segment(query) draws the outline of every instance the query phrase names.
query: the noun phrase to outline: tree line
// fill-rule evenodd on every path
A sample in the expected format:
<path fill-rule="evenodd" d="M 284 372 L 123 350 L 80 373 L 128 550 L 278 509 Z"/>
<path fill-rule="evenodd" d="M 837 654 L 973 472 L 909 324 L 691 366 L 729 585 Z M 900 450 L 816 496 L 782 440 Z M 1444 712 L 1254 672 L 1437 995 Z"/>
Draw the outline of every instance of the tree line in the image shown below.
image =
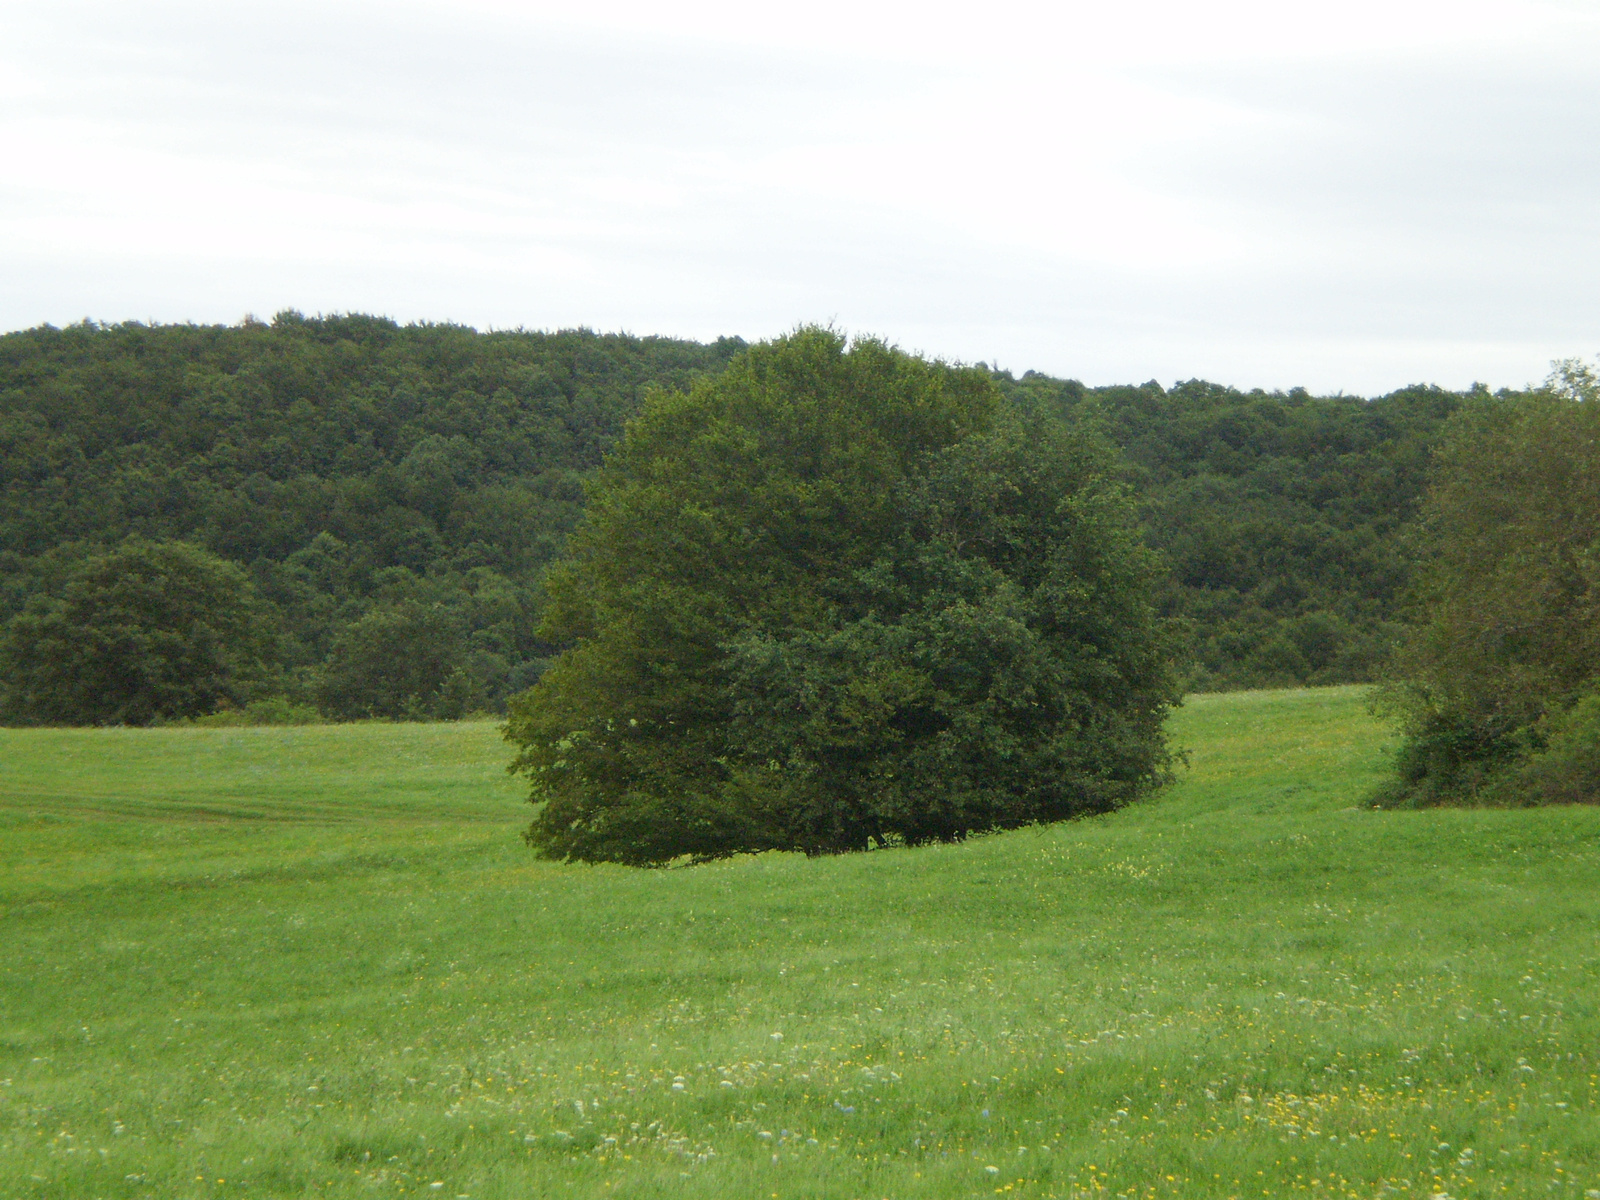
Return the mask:
<path fill-rule="evenodd" d="M 0 619 L 8 622 L 12 652 L 4 700 L 10 720 L 99 721 L 193 714 L 201 702 L 241 706 L 276 695 L 335 717 L 451 717 L 497 707 L 536 678 L 554 648 L 536 636 L 541 574 L 582 512 L 583 485 L 650 387 L 681 388 L 724 365 L 743 345 L 732 338 L 712 344 L 590 333 L 479 332 L 453 325 L 411 325 L 357 315 L 308 319 L 291 312 L 233 327 L 117 325 L 35 329 L 0 337 Z M 201 688 L 181 703 L 137 698 L 138 679 L 176 670 L 140 629 L 135 606 L 99 605 L 102 642 L 122 647 L 124 688 L 64 689 L 51 676 L 48 630 L 85 619 L 94 596 L 118 587 L 154 598 L 165 563 L 181 561 L 187 576 L 234 600 L 233 624 L 256 631 L 251 648 L 213 679 L 231 678 L 226 689 Z"/>
<path fill-rule="evenodd" d="M 1400 631 L 1400 610 L 1412 570 L 1403 531 L 1415 517 L 1424 496 L 1430 455 L 1450 415 L 1484 389 L 1457 394 L 1432 386 L 1409 387 L 1377 398 L 1317 397 L 1299 389 L 1284 393 L 1247 392 L 1194 379 L 1164 390 L 1159 384 L 1091 389 L 1031 372 L 1018 380 L 1002 379 L 1007 391 L 1022 403 L 1090 423 L 1121 449 L 1120 477 L 1134 499 L 1146 538 L 1169 564 L 1161 589 L 1161 612 L 1183 623 L 1191 635 L 1187 685 L 1194 691 L 1371 681 Z"/>
<path fill-rule="evenodd" d="M 292 312 L 231 327 L 127 324 L 41 328 L 0 336 L 0 612 L 11 656 L 4 701 L 9 721 L 134 721 L 278 699 L 335 717 L 449 717 L 503 706 L 535 681 L 563 645 L 540 634 L 546 572 L 582 515 L 586 488 L 652 390 L 680 393 L 723 372 L 746 346 L 591 333 L 481 332 L 453 325 L 405 325 L 361 315 L 308 318 Z M 1168 564 L 1156 587 L 1157 612 L 1184 632 L 1186 686 L 1216 688 L 1369 680 L 1394 639 L 1410 568 L 1402 532 L 1422 500 L 1428 456 L 1450 414 L 1474 396 L 1418 387 L 1371 400 L 1236 390 L 1204 382 L 1096 389 L 1030 372 L 1020 378 L 982 368 L 1008 405 L 1043 426 L 1093 431 L 1119 448 L 1113 469 L 1147 540 Z M 134 594 L 189 571 L 192 595 L 235 596 L 234 627 L 253 634 L 200 639 L 236 657 L 205 668 L 216 683 L 183 700 L 119 702 L 108 680 L 74 698 L 52 683 L 47 663 L 71 658 L 50 633 L 101 615 L 100 639 L 159 676 L 164 659 L 136 634 Z M 121 587 L 123 607 L 94 599 Z"/>

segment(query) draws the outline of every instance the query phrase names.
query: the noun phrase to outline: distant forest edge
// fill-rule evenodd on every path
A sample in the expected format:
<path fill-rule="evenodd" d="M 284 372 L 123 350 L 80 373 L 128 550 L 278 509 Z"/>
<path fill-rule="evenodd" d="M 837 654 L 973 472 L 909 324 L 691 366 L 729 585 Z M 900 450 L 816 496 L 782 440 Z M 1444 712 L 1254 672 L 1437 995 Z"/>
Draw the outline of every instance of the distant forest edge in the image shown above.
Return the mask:
<path fill-rule="evenodd" d="M 287 311 L 268 324 L 45 326 L 0 338 L 0 623 L 59 594 L 83 561 L 130 538 L 191 541 L 240 566 L 254 582 L 276 674 L 261 687 L 334 716 L 450 717 L 475 709 L 502 710 L 507 696 L 530 685 L 558 649 L 537 639 L 542 573 L 582 513 L 584 483 L 652 387 L 678 389 L 721 368 L 746 345 L 735 337 L 705 343 L 577 330 L 548 333 L 409 324 L 360 315 L 309 318 Z M 1404 529 L 1421 500 L 1430 448 L 1463 394 L 1417 386 L 1374 399 L 1240 391 L 1206 382 L 1095 388 L 1038 374 L 993 373 L 1015 403 L 1100 428 L 1117 444 L 1150 541 L 1172 564 L 1162 607 L 1191 628 L 1193 690 L 1369 680 L 1393 637 L 1407 575 Z"/>

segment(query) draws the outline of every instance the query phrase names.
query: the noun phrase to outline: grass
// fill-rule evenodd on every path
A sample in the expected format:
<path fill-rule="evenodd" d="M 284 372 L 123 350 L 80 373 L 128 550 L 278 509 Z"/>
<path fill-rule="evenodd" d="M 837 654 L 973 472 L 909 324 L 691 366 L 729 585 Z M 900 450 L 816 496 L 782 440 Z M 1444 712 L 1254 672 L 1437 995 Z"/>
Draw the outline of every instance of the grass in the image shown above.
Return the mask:
<path fill-rule="evenodd" d="M 978 839 L 960 846 L 819 860 L 773 855 L 657 873 L 535 862 L 516 837 L 526 815 L 492 724 L 0 733 L 0 1197 L 665 1197 L 818 1198 L 1600 1195 L 1600 809 L 1374 812 L 1353 807 L 1381 770 L 1386 741 L 1352 688 L 1195 697 L 1173 722 L 1193 766 L 1166 797 L 1107 818 Z"/>

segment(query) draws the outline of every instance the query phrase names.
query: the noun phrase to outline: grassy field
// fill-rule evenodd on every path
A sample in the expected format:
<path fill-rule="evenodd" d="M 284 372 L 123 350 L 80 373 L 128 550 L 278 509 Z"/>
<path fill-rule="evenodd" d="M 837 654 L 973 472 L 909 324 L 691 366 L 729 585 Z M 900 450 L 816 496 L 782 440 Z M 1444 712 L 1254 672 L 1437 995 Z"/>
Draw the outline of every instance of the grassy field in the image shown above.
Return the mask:
<path fill-rule="evenodd" d="M 1382 765 L 1386 739 L 1352 688 L 1196 697 L 1173 723 L 1193 765 L 1167 796 L 1116 816 L 927 850 L 893 850 L 822 861 L 775 855 L 663 872 L 537 863 L 517 839 L 526 815 L 492 724 L 135 731 L 0 731 L 0 1197 L 717 1197 L 858 1200 L 907 1197 L 1600 1196 L 1600 810 L 1372 812 L 1353 807 Z"/>

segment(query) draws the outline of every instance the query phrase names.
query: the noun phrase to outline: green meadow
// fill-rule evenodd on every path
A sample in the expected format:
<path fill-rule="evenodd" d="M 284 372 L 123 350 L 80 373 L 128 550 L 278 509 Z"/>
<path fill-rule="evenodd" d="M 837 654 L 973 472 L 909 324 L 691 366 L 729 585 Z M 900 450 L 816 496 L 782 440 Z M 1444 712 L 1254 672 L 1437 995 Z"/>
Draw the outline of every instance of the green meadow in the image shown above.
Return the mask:
<path fill-rule="evenodd" d="M 1357 807 L 1390 749 L 1355 688 L 1195 696 L 1172 722 L 1190 764 L 1161 798 L 1109 817 L 976 839 L 961 845 L 818 860 L 775 854 L 660 872 L 543 864 L 519 840 L 528 812 L 493 723 L 293 728 L 0 731 L 0 1197 L 718 1197 L 851 1200 L 929 1197 L 1600 1196 L 1600 808 L 1375 812 Z"/>

